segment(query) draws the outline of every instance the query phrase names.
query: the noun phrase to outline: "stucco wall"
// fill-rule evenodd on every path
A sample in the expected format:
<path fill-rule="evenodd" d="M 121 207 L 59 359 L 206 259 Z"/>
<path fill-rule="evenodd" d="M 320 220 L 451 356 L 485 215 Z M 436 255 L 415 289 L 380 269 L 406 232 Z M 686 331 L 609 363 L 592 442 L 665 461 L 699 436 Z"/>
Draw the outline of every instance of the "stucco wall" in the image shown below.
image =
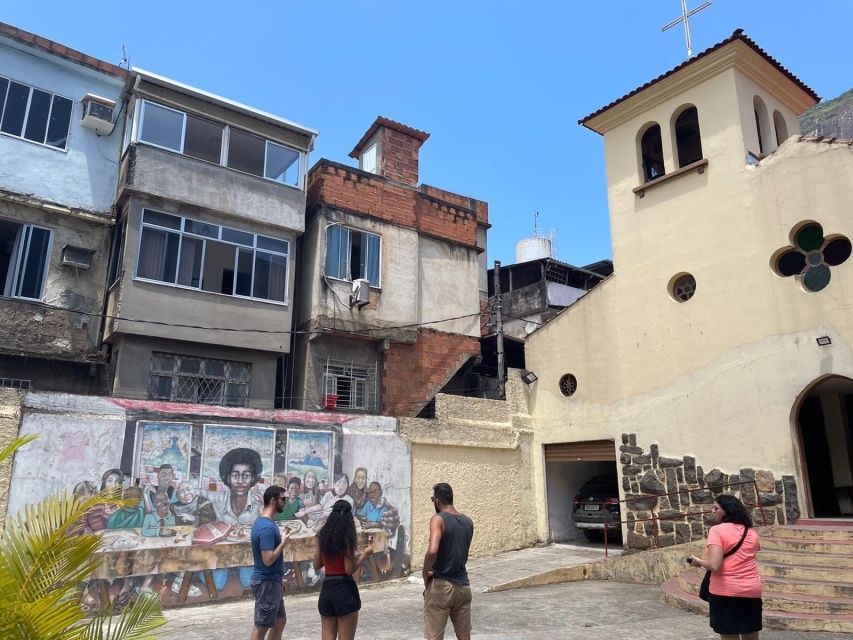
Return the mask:
<path fill-rule="evenodd" d="M 19 433 L 23 392 L 11 389 L 0 388 L 0 449 L 4 449 Z M 10 458 L 0 466 L 0 526 L 5 521 L 8 504 L 13 458 Z"/>
<path fill-rule="evenodd" d="M 446 481 L 453 487 L 455 507 L 474 519 L 475 531 L 471 549 L 471 556 L 484 556 L 529 546 L 538 540 L 535 524 L 536 501 L 531 480 L 531 458 L 532 436 L 529 418 L 523 406 L 526 402 L 524 386 L 519 380 L 517 371 L 511 371 L 507 402 L 502 402 L 437 395 L 437 419 L 400 418 L 400 431 L 412 444 L 412 567 L 421 567 L 428 543 L 428 524 L 434 512 L 431 499 L 433 484 Z"/>
<path fill-rule="evenodd" d="M 95 132 L 81 127 L 82 109 L 81 99 L 89 92 L 118 102 L 123 80 L 88 69 L 55 56 L 2 38 L 0 42 L 0 68 L 12 79 L 61 96 L 73 101 L 67 149 L 61 150 L 0 134 L 0 188 L 33 195 L 39 198 L 75 208 L 108 213 L 115 196 L 122 129 L 120 122 L 109 136 L 98 136 Z"/>

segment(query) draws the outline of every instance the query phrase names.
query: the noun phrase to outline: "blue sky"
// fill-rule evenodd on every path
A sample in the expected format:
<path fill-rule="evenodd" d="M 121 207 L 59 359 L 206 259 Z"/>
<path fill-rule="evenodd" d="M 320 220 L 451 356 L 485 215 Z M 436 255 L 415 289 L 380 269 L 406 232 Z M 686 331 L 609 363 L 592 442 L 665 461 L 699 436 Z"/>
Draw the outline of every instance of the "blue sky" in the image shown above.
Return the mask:
<path fill-rule="evenodd" d="M 490 202 L 489 260 L 513 263 L 515 242 L 533 233 L 533 212 L 540 211 L 539 229 L 557 231 L 556 257 L 578 265 L 611 256 L 602 138 L 576 124 L 578 119 L 685 60 L 683 29 L 661 33 L 661 26 L 680 15 L 680 0 L 550 0 L 428 0 L 292 0 L 240 2 L 178 0 L 99 4 L 49 0 L 4 0 L 0 20 L 118 64 L 122 43 L 129 49 L 131 64 L 288 118 L 321 131 L 311 162 L 323 157 L 348 163 L 347 154 L 378 114 L 432 133 L 420 154 L 421 181 Z M 823 97 L 832 98 L 853 86 L 853 0 L 713 0 L 713 5 L 690 20 L 695 52 L 701 51 L 740 28 Z M 702 0 L 688 0 L 690 9 Z"/>

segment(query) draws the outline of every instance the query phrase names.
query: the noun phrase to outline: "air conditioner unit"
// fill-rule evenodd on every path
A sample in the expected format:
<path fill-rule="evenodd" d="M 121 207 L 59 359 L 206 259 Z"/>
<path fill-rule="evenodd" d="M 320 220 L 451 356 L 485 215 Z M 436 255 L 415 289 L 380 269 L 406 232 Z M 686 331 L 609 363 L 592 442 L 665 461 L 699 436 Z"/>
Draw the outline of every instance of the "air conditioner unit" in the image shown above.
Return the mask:
<path fill-rule="evenodd" d="M 83 111 L 82 126 L 93 130 L 99 135 L 109 135 L 112 131 L 114 127 L 113 118 L 116 106 L 115 101 L 92 94 L 88 94 L 82 99 Z"/>
<path fill-rule="evenodd" d="M 350 305 L 359 308 L 363 307 L 369 303 L 370 284 L 368 280 L 364 279 L 355 279 L 352 284 L 352 292 L 350 296 Z"/>

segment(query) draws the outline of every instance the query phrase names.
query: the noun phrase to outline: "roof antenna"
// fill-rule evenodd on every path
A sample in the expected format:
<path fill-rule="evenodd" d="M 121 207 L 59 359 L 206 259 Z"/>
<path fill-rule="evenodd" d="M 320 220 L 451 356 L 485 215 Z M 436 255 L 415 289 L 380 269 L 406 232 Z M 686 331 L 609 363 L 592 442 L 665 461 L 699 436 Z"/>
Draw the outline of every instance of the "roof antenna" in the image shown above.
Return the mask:
<path fill-rule="evenodd" d="M 120 65 L 129 69 L 129 57 L 126 45 L 122 44 L 122 57 Z"/>
<path fill-rule="evenodd" d="M 535 211 L 534 214 L 534 237 L 539 237 L 538 230 L 538 223 L 539 211 Z"/>

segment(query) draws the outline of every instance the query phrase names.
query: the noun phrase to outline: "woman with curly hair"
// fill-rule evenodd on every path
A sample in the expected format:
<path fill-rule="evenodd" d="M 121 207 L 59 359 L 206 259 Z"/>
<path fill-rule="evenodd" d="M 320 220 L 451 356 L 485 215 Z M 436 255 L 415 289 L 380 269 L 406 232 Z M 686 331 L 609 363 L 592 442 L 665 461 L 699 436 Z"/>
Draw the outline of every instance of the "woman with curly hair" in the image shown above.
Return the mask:
<path fill-rule="evenodd" d="M 355 636 L 361 603 L 358 588 L 352 575 L 373 552 L 372 546 L 368 545 L 356 559 L 356 534 L 351 503 L 342 499 L 334 504 L 328 519 L 319 534 L 313 564 L 315 571 L 325 568 L 325 576 L 321 589 L 318 604 L 322 627 L 322 640 L 352 640 Z"/>
<path fill-rule="evenodd" d="M 753 527 L 753 523 L 742 502 L 733 496 L 724 494 L 717 497 L 712 511 L 717 524 L 710 529 L 704 560 L 692 555 L 688 559 L 688 563 L 695 567 L 701 567 L 711 572 L 709 602 L 710 624 L 715 633 L 720 634 L 722 640 L 758 640 L 759 632 L 762 628 L 762 584 L 756 560 L 756 554 L 760 549 L 759 538 Z"/>

